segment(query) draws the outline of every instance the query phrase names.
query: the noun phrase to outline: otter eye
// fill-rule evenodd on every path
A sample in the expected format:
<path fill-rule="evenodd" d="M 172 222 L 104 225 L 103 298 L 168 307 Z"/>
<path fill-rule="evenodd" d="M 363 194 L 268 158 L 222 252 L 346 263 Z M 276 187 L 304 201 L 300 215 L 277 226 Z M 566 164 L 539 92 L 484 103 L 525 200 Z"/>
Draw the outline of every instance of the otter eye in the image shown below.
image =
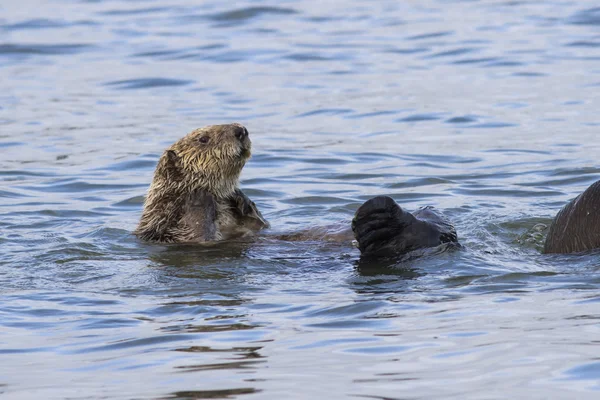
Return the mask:
<path fill-rule="evenodd" d="M 210 136 L 203 136 L 198 139 L 200 143 L 204 144 L 208 143 L 210 138 L 208 137 Z"/>

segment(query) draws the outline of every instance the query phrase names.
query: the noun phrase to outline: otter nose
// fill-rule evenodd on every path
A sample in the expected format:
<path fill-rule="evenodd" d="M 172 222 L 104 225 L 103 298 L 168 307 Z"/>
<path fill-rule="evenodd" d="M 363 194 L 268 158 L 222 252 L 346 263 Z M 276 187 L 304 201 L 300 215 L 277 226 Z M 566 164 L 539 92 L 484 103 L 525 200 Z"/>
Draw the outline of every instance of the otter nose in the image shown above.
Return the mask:
<path fill-rule="evenodd" d="M 249 132 L 248 131 L 245 127 L 241 126 L 239 126 L 235 128 L 235 135 L 239 140 L 243 140 L 249 136 Z"/>

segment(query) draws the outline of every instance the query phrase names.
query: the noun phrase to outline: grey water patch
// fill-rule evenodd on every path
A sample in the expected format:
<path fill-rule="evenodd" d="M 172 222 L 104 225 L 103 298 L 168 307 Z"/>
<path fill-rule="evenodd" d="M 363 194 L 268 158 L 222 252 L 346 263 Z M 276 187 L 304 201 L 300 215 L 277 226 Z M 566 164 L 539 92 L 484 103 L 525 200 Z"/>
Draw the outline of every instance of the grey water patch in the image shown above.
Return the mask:
<path fill-rule="evenodd" d="M 474 337 L 481 336 L 489 334 L 489 332 L 481 331 L 471 331 L 469 332 L 459 332 L 449 333 L 445 336 L 450 337 L 455 337 L 459 338 L 464 337 Z"/>
<path fill-rule="evenodd" d="M 478 48 L 457 48 L 459 49 L 454 49 L 440 52 L 429 55 L 424 58 L 433 58 L 450 57 L 457 56 L 474 52 L 482 50 Z"/>
<path fill-rule="evenodd" d="M 149 57 L 164 60 L 170 60 L 172 61 L 190 59 L 202 59 L 215 50 L 225 49 L 227 45 L 223 43 L 212 43 L 207 45 L 188 48 L 173 49 L 165 48 L 152 49 L 132 54 L 131 57 Z"/>
<path fill-rule="evenodd" d="M 474 123 L 478 121 L 478 117 L 467 115 L 463 115 L 465 116 L 461 116 L 453 117 L 444 121 L 447 123 L 454 124 L 465 124 Z"/>
<path fill-rule="evenodd" d="M 571 105 L 575 106 L 579 106 L 580 105 L 585 104 L 585 102 L 581 100 L 569 100 L 571 101 L 567 101 L 560 103 L 563 105 L 571 106 Z"/>
<path fill-rule="evenodd" d="M 82 354 L 94 352 L 101 352 L 114 351 L 134 347 L 152 347 L 153 345 L 170 343 L 184 341 L 190 341 L 198 338 L 198 335 L 185 333 L 180 333 L 176 335 L 150 336 L 151 337 L 134 338 L 118 341 L 103 345 L 86 347 L 68 351 L 65 351 L 65 354 Z"/>
<path fill-rule="evenodd" d="M 596 381 L 600 380 L 600 362 L 592 362 L 594 363 L 583 364 L 569 369 L 564 371 L 565 379 L 570 380 L 592 380 Z M 594 390 L 600 390 L 600 385 L 594 386 Z"/>
<path fill-rule="evenodd" d="M 13 349 L 0 349 L 0 354 L 21 354 L 32 353 L 49 352 L 53 352 L 55 349 L 51 347 L 29 347 L 31 348 Z M 7 324 L 4 326 L 12 327 L 11 324 Z M 17 327 L 21 328 L 22 326 L 17 325 L 16 328 Z"/>
<path fill-rule="evenodd" d="M 4 148 L 11 147 L 22 146 L 26 144 L 22 142 L 0 142 L 0 148 Z"/>
<path fill-rule="evenodd" d="M 522 72 L 516 72 L 511 75 L 513 76 L 530 78 L 543 77 L 549 76 L 547 75 L 549 74 L 538 72 L 532 72 L 524 71 Z"/>
<path fill-rule="evenodd" d="M 90 20 L 76 21 L 52 20 L 50 19 L 40 18 L 38 19 L 33 19 L 27 20 L 20 22 L 11 24 L 1 25 L 0 28 L 1 29 L 9 31 L 26 30 L 41 29 L 47 29 L 66 28 L 75 26 L 86 25 L 96 25 L 98 24 Z"/>
<path fill-rule="evenodd" d="M 566 22 L 570 24 L 577 25 L 600 25 L 600 7 L 593 8 L 579 11 L 567 18 Z"/>
<path fill-rule="evenodd" d="M 590 298 L 589 298 L 575 302 L 575 304 L 579 304 L 596 303 L 600 303 L 600 297 L 595 296 Z"/>
<path fill-rule="evenodd" d="M 327 322 L 308 324 L 304 325 L 309 328 L 334 329 L 348 330 L 354 329 L 358 330 L 363 329 L 383 329 L 390 323 L 384 320 L 368 319 L 345 319 L 339 320 L 333 319 Z"/>
<path fill-rule="evenodd" d="M 539 150 L 526 149 L 508 148 L 505 148 L 501 149 L 494 149 L 484 150 L 484 152 L 489 153 L 513 154 L 530 154 L 547 155 L 551 155 L 552 153 L 551 151 Z"/>
<path fill-rule="evenodd" d="M 522 66 L 525 64 L 522 62 L 517 61 L 501 60 L 495 60 L 497 61 L 492 61 L 485 64 L 483 67 L 489 68 L 506 67 L 517 67 Z"/>
<path fill-rule="evenodd" d="M 361 347 L 353 348 L 344 350 L 344 352 L 356 354 L 371 355 L 386 355 L 400 353 L 412 350 L 417 348 L 420 346 L 398 345 L 396 346 L 383 346 Z"/>
<path fill-rule="evenodd" d="M 301 350 L 317 348 L 333 346 L 338 346 L 346 344 L 358 343 L 373 342 L 379 341 L 375 338 L 349 338 L 347 339 L 327 339 L 307 344 L 291 347 L 292 350 Z"/>
<path fill-rule="evenodd" d="M 459 65 L 478 64 L 495 62 L 500 58 L 496 57 L 482 57 L 480 58 L 472 58 L 462 59 L 450 62 L 452 63 L 450 64 Z"/>
<path fill-rule="evenodd" d="M 299 205 L 337 205 L 346 204 L 352 200 L 348 198 L 343 198 L 328 196 L 305 196 L 301 197 L 297 197 L 289 199 L 283 199 L 279 201 L 286 204 Z"/>
<path fill-rule="evenodd" d="M 118 202 L 111 205 L 111 208 L 123 210 L 136 209 L 140 209 L 142 204 L 143 206 L 145 197 L 143 196 L 135 196 Z"/>
<path fill-rule="evenodd" d="M 502 108 L 517 109 L 525 108 L 531 106 L 527 103 L 519 102 L 501 102 L 503 103 L 498 103 L 494 104 L 494 106 Z"/>
<path fill-rule="evenodd" d="M 150 14 L 163 12 L 168 11 L 173 11 L 176 9 L 173 7 L 150 7 L 146 8 L 124 9 L 118 9 L 105 11 L 101 11 L 97 13 L 98 15 L 111 16 L 131 16 L 141 14 Z"/>
<path fill-rule="evenodd" d="M 398 193 L 383 191 L 377 194 L 379 195 L 392 197 L 396 202 L 412 201 L 424 199 L 439 198 L 451 196 L 453 195 L 446 193 L 412 192 L 408 193 L 404 192 Z M 372 198 L 374 196 L 371 194 L 367 195 L 362 195 L 356 197 L 364 202 Z"/>
<path fill-rule="evenodd" d="M 298 14 L 297 10 L 290 8 L 271 6 L 256 6 L 252 7 L 248 7 L 216 13 L 208 15 L 197 16 L 189 16 L 187 20 L 197 20 L 199 19 L 212 21 L 218 23 L 217 27 L 229 27 L 235 24 L 252 20 L 260 17 L 275 16 L 282 16 Z"/>
<path fill-rule="evenodd" d="M 81 53 L 95 48 L 95 46 L 84 44 L 17 44 L 5 43 L 0 45 L 0 57 L 4 55 L 68 55 Z"/>
<path fill-rule="evenodd" d="M 442 31 L 438 32 L 435 32 L 416 35 L 407 37 L 406 40 L 421 40 L 438 38 L 448 36 L 454 34 L 454 31 Z"/>
<path fill-rule="evenodd" d="M 339 60 L 349 59 L 349 56 L 337 54 L 326 55 L 322 53 L 318 53 L 314 52 L 309 53 L 303 52 L 305 53 L 295 53 L 289 54 L 283 57 L 288 60 L 304 62 L 316 61 L 318 62 Z"/>
<path fill-rule="evenodd" d="M 402 118 L 395 120 L 395 122 L 407 122 L 411 123 L 416 122 L 420 122 L 435 121 L 441 119 L 443 114 L 441 113 L 421 113 L 419 114 L 415 114 Z"/>
<path fill-rule="evenodd" d="M 553 169 L 547 173 L 550 176 L 572 176 L 589 175 L 593 175 L 600 174 L 600 168 L 596 167 L 579 167 L 575 168 L 563 169 L 564 168 Z"/>
<path fill-rule="evenodd" d="M 479 128 L 487 129 L 490 128 L 505 128 L 516 127 L 520 125 L 515 123 L 501 122 L 488 122 L 486 123 L 482 123 L 468 126 L 468 128 L 474 128 L 472 129 Z"/>
<path fill-rule="evenodd" d="M 320 179 L 332 180 L 339 181 L 350 181 L 354 182 L 362 180 L 376 179 L 383 178 L 393 178 L 395 175 L 387 174 L 380 174 L 358 173 L 336 173 L 332 174 L 328 174 L 320 177 Z"/>
<path fill-rule="evenodd" d="M 452 193 L 466 196 L 485 197 L 504 197 L 509 198 L 513 197 L 528 198 L 526 197 L 533 198 L 535 197 L 542 198 L 550 196 L 557 196 L 561 194 L 559 191 L 549 190 L 542 190 L 536 191 L 532 190 L 493 188 L 489 188 L 479 189 L 463 187 L 464 188 L 458 188 L 452 189 Z"/>
<path fill-rule="evenodd" d="M 436 162 L 446 164 L 464 164 L 477 163 L 483 161 L 483 159 L 478 157 L 473 157 L 457 155 L 431 154 L 411 154 L 407 155 L 403 155 L 401 159 L 410 160 L 414 160 L 432 162 Z"/>
<path fill-rule="evenodd" d="M 596 41 L 589 41 L 585 40 L 583 41 L 576 41 L 565 44 L 566 47 L 573 47 L 592 48 L 599 48 L 600 46 L 600 42 Z"/>
<path fill-rule="evenodd" d="M 393 115 L 399 113 L 399 111 L 389 110 L 384 110 L 380 111 L 375 111 L 366 113 L 349 115 L 344 118 L 349 119 L 361 119 L 366 118 L 377 117 L 387 115 Z"/>
<path fill-rule="evenodd" d="M 120 90 L 127 90 L 146 89 L 162 87 L 166 87 L 185 86 L 196 82 L 192 80 L 186 80 L 163 78 L 138 78 L 135 79 L 115 81 L 104 83 L 104 86 L 110 86 Z"/>
<path fill-rule="evenodd" d="M 410 179 L 400 182 L 392 183 L 382 186 L 389 189 L 398 189 L 419 187 L 423 186 L 444 185 L 456 183 L 453 181 L 448 179 L 432 177 L 426 177 L 424 178 L 416 178 Z"/>
<path fill-rule="evenodd" d="M 16 198 L 31 197 L 29 196 L 21 193 L 17 193 L 13 191 L 3 190 L 0 189 L 0 198 Z"/>
<path fill-rule="evenodd" d="M 385 307 L 386 303 L 381 301 L 370 301 L 368 302 L 354 303 L 330 307 L 326 307 L 310 311 L 304 315 L 308 317 L 322 317 L 332 315 L 337 317 L 344 316 L 362 316 L 379 309 Z"/>
<path fill-rule="evenodd" d="M 62 193 L 92 192 L 111 191 L 118 189 L 126 189 L 137 186 L 138 187 L 146 186 L 144 184 L 132 185 L 111 183 L 113 184 L 106 184 L 90 183 L 85 181 L 68 179 L 61 181 L 42 185 L 30 186 L 24 187 L 25 189 L 49 193 Z"/>
<path fill-rule="evenodd" d="M 385 53 L 388 53 L 405 55 L 421 53 L 426 52 L 432 50 L 428 47 L 420 47 L 416 48 L 388 48 L 382 51 Z"/>
<path fill-rule="evenodd" d="M 167 400 L 200 399 L 231 399 L 239 397 L 241 395 L 261 393 L 264 390 L 248 387 L 244 387 L 240 388 L 236 388 L 219 390 L 192 390 L 175 392 L 171 393 L 167 396 L 161 397 L 157 397 L 158 400 Z"/>
<path fill-rule="evenodd" d="M 268 62 L 276 56 L 284 53 L 284 50 L 270 49 L 259 49 L 238 50 L 229 50 L 214 54 L 199 53 L 193 58 L 220 63 L 230 63 L 247 61 L 262 62 Z"/>
<path fill-rule="evenodd" d="M 143 155 L 138 158 L 130 160 L 119 162 L 105 166 L 96 168 L 91 168 L 87 171 L 118 171 L 118 172 L 130 170 L 152 170 L 156 166 L 158 159 L 161 155 L 155 155 Z"/>
<path fill-rule="evenodd" d="M 178 55 L 182 54 L 183 51 L 174 49 L 173 50 L 169 49 L 164 49 L 166 50 L 152 50 L 141 52 L 135 53 L 130 56 L 135 57 L 145 57 L 162 58 L 173 57 L 174 55 Z M 186 57 L 181 57 L 184 58 Z"/>
<path fill-rule="evenodd" d="M 350 109 L 338 109 L 332 108 L 334 109 L 322 109 L 310 111 L 296 116 L 296 118 L 300 118 L 316 116 L 323 115 L 337 115 L 350 113 L 354 110 Z"/>
<path fill-rule="evenodd" d="M 47 171 L 42 172 L 33 170 L 28 171 L 22 170 L 0 170 L 0 180 L 7 181 L 11 181 L 24 180 L 28 178 L 35 177 L 52 177 L 57 176 L 54 174 Z"/>

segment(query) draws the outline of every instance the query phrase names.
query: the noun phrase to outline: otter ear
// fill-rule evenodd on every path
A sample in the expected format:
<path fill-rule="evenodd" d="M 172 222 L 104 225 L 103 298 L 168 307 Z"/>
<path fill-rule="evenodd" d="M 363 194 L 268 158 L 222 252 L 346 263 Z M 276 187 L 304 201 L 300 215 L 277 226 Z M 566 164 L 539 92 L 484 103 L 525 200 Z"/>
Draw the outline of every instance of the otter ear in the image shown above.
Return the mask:
<path fill-rule="evenodd" d="M 175 151 L 171 150 L 166 150 L 160 158 L 157 167 L 156 166 L 155 179 L 158 175 L 159 178 L 169 180 L 176 180 L 180 179 L 181 171 L 181 163 L 180 158 Z"/>
<path fill-rule="evenodd" d="M 166 150 L 163 155 L 160 159 L 158 167 L 169 170 L 175 171 L 179 169 L 179 157 L 175 151 L 171 150 Z"/>
<path fill-rule="evenodd" d="M 170 167 L 177 167 L 179 164 L 179 159 L 180 159 L 176 152 L 173 150 L 166 150 L 165 153 L 165 166 Z"/>
<path fill-rule="evenodd" d="M 174 150 L 166 150 L 166 156 L 168 160 L 168 161 L 173 163 L 179 160 L 179 156 L 177 154 Z"/>

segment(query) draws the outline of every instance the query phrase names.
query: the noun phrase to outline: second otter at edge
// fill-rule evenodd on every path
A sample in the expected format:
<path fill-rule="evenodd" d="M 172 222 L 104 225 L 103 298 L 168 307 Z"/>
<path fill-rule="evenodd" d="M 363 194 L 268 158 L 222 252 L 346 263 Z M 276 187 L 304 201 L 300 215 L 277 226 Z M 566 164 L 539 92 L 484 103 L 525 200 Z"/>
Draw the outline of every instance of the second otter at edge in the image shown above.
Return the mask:
<path fill-rule="evenodd" d="M 209 126 L 195 130 L 172 145 L 163 153 L 158 162 L 152 183 L 147 194 L 141 219 L 135 233 L 142 240 L 167 243 L 208 242 L 223 240 L 250 235 L 269 225 L 258 210 L 256 206 L 239 188 L 239 177 L 242 169 L 251 154 L 251 143 L 247 129 L 239 124 L 226 124 Z"/>
<path fill-rule="evenodd" d="M 545 253 L 569 253 L 580 252 L 600 248 L 600 180 L 590 186 L 582 193 L 568 203 L 558 212 L 551 225 L 546 239 L 543 251 Z"/>

